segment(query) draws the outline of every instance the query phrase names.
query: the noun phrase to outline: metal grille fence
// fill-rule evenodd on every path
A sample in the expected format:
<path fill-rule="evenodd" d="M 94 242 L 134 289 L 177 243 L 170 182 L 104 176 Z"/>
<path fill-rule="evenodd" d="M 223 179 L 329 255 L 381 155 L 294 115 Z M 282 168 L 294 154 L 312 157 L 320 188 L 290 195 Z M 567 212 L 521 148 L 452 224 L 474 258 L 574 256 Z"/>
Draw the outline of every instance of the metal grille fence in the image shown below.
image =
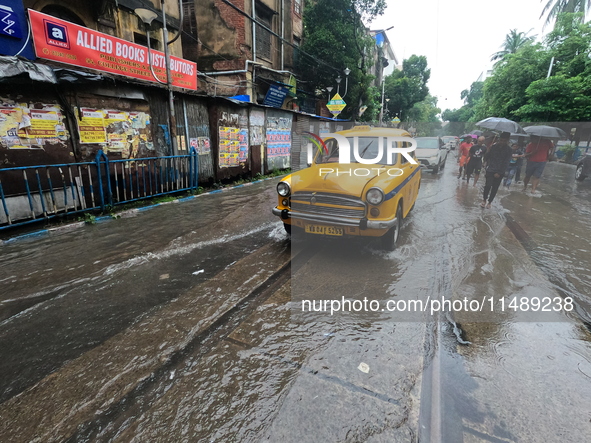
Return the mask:
<path fill-rule="evenodd" d="M 176 192 L 196 190 L 198 186 L 198 154 L 192 147 L 188 155 L 184 155 L 117 160 L 110 160 L 102 150 L 98 152 L 93 162 L 32 166 L 8 168 L 0 168 L 0 230 L 62 215 L 101 209 L 103 211 L 112 206 Z"/>

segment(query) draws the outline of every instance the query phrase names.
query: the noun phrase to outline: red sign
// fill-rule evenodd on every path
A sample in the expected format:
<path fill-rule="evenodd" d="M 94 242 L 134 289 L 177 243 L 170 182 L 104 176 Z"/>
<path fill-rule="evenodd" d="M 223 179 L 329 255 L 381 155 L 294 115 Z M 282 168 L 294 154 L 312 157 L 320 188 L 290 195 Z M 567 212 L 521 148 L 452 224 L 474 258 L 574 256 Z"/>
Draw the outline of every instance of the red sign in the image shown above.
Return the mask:
<path fill-rule="evenodd" d="M 31 10 L 29 14 L 37 57 L 77 66 L 93 69 L 148 81 L 156 82 L 150 69 L 147 47 L 136 44 Z M 196 63 L 176 57 L 170 55 L 170 68 L 173 86 L 197 90 L 197 68 Z M 162 52 L 151 50 L 152 67 L 156 75 L 162 82 L 166 82 L 166 69 L 165 56 Z"/>

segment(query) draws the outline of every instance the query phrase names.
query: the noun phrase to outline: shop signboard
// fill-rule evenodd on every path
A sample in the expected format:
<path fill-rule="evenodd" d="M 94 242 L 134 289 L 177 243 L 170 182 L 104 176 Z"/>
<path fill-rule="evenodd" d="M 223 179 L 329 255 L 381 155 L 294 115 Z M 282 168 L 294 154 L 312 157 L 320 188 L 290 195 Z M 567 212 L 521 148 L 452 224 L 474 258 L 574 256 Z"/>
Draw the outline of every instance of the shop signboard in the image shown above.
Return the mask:
<path fill-rule="evenodd" d="M 151 71 L 147 47 L 124 40 L 77 25 L 30 9 L 29 14 L 35 49 L 37 57 L 72 65 L 125 76 L 152 82 L 157 82 Z M 170 60 L 170 69 L 173 86 L 195 90 L 197 89 L 197 67 L 195 63 L 171 55 Z M 156 75 L 160 81 L 167 82 L 165 54 L 151 49 L 151 64 Z"/>

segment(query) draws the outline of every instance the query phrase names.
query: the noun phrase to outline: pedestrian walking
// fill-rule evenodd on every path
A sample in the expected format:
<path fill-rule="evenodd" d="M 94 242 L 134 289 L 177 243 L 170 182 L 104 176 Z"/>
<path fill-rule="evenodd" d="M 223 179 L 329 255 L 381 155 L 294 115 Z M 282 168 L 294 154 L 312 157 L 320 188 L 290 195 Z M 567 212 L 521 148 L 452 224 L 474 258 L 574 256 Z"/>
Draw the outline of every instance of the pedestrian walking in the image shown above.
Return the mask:
<path fill-rule="evenodd" d="M 515 177 L 516 183 L 522 183 L 521 178 L 521 174 L 523 163 L 523 156 L 518 163 L 515 174 Z M 525 153 L 526 146 L 525 137 L 519 137 L 517 143 L 519 147 L 519 148 L 524 155 Z"/>
<path fill-rule="evenodd" d="M 468 185 L 473 173 L 474 175 L 474 181 L 473 186 L 475 187 L 480 175 L 482 166 L 482 159 L 487 149 L 484 136 L 480 136 L 477 141 L 477 143 L 470 148 L 468 157 L 468 161 L 466 167 L 466 177 Z"/>
<path fill-rule="evenodd" d="M 473 141 L 472 137 L 466 137 L 460 145 L 458 155 L 458 161 L 459 167 L 458 178 L 462 178 L 462 173 L 464 173 L 464 179 L 465 177 L 465 167 L 467 162 L 470 149 L 472 146 L 472 141 Z"/>
<path fill-rule="evenodd" d="M 512 150 L 509 144 L 510 132 L 503 132 L 500 136 L 499 141 L 490 147 L 488 151 L 484 155 L 483 159 L 486 164 L 485 184 L 483 194 L 483 200 L 480 207 L 490 208 L 510 162 L 512 154 Z"/>
<path fill-rule="evenodd" d="M 525 157 L 527 160 L 523 191 L 526 191 L 531 178 L 532 186 L 531 193 L 535 195 L 539 181 L 549 157 L 554 151 L 554 145 L 550 139 L 540 137 L 531 135 L 531 142 L 526 146 Z"/>
<path fill-rule="evenodd" d="M 518 143 L 515 143 L 511 146 L 512 150 L 512 154 L 510 162 L 506 172 L 506 177 L 504 181 L 504 186 L 508 188 L 511 184 L 514 177 L 517 177 L 517 173 L 520 169 L 524 154 L 525 154 L 524 149 L 520 147 Z"/>

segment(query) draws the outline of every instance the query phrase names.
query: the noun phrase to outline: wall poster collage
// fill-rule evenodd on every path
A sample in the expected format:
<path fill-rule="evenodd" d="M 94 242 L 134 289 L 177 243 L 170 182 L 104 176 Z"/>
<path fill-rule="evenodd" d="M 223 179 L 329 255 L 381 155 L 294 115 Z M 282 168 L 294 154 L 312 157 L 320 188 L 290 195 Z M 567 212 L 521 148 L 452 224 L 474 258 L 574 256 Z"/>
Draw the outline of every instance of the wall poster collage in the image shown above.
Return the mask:
<path fill-rule="evenodd" d="M 116 110 L 87 108 L 75 108 L 81 144 L 101 144 L 105 153 L 120 153 L 122 158 L 136 158 L 143 151 L 153 151 L 154 148 L 149 129 L 150 115 L 143 112 L 132 112 Z"/>
<path fill-rule="evenodd" d="M 66 128 L 61 107 L 56 104 L 37 104 L 17 103 L 13 101 L 0 98 L 0 146 L 9 149 L 43 149 L 44 144 L 63 144 L 69 139 L 69 133 Z"/>

